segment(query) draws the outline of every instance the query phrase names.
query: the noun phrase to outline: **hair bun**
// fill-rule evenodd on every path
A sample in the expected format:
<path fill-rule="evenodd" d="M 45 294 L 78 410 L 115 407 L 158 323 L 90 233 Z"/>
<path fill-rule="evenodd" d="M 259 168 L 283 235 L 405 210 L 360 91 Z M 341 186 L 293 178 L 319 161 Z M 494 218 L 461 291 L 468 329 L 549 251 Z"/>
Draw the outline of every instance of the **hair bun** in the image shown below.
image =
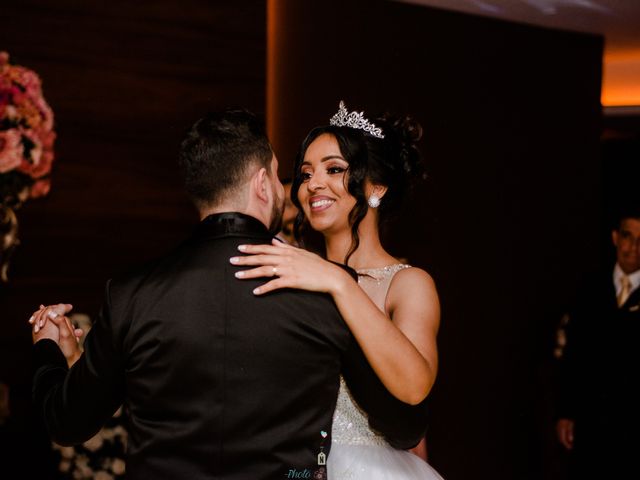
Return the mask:
<path fill-rule="evenodd" d="M 404 173 L 415 178 L 425 178 L 421 155 L 416 144 L 422 139 L 423 131 L 421 124 L 409 116 L 397 116 L 386 113 L 375 120 L 377 125 L 381 127 L 385 136 L 391 143 L 391 148 L 397 152 L 393 157 L 397 158 Z"/>

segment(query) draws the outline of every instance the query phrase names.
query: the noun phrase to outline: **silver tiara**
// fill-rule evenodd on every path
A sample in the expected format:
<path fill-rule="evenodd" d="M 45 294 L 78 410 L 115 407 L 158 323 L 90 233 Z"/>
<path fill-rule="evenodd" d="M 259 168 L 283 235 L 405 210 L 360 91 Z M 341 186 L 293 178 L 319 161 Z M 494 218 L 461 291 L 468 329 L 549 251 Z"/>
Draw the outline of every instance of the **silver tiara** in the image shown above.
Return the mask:
<path fill-rule="evenodd" d="M 339 110 L 330 120 L 330 125 L 335 126 L 344 126 L 362 130 L 372 136 L 383 140 L 384 136 L 381 129 L 376 127 L 374 124 L 369 122 L 363 115 L 364 111 L 359 113 L 355 111 L 349 113 L 342 99 L 339 104 Z"/>

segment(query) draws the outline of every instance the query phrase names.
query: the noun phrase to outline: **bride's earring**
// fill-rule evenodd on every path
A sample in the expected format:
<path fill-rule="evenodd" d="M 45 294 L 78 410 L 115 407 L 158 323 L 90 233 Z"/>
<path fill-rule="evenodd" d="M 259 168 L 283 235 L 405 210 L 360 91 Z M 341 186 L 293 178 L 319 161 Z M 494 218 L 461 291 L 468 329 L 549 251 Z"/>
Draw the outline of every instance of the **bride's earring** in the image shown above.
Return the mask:
<path fill-rule="evenodd" d="M 367 202 L 370 207 L 372 208 L 376 208 L 380 205 L 381 199 L 374 193 L 369 197 Z"/>

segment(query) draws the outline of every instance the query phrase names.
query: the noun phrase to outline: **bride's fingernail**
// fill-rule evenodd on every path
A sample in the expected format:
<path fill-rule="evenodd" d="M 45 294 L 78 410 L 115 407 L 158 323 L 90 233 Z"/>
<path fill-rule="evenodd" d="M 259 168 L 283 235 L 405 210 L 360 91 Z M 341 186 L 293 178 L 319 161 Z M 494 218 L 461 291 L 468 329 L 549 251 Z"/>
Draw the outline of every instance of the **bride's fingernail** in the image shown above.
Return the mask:
<path fill-rule="evenodd" d="M 246 251 L 247 247 L 247 245 L 239 245 L 238 248 L 238 250 L 243 252 Z"/>
<path fill-rule="evenodd" d="M 240 271 L 235 273 L 235 277 L 240 278 L 244 277 L 245 276 L 245 272 L 244 271 Z"/>
<path fill-rule="evenodd" d="M 32 315 L 28 321 L 28 323 L 32 324 L 34 320 L 35 317 L 33 316 Z"/>
<path fill-rule="evenodd" d="M 38 333 L 39 329 L 38 325 L 36 324 L 34 328 L 34 333 Z"/>
<path fill-rule="evenodd" d="M 230 263 L 234 264 L 239 262 L 239 257 L 232 257 L 229 259 Z"/>
<path fill-rule="evenodd" d="M 54 319 L 58 317 L 58 313 L 54 311 L 49 311 L 48 313 L 48 317 L 52 319 Z"/>
<path fill-rule="evenodd" d="M 253 291 L 253 293 L 257 295 L 258 294 L 260 294 L 260 288 L 258 287 L 259 288 L 255 288 Z"/>

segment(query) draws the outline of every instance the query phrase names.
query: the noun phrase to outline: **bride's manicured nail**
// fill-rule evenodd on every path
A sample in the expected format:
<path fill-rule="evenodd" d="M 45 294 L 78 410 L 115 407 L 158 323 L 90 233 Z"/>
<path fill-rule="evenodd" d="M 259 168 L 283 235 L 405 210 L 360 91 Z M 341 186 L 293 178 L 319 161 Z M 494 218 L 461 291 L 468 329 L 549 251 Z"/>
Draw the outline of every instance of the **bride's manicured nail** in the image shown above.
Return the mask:
<path fill-rule="evenodd" d="M 258 294 L 260 294 L 260 288 L 258 287 L 259 288 L 255 288 L 253 291 L 253 293 L 257 295 Z"/>
<path fill-rule="evenodd" d="M 39 329 L 38 325 L 36 324 L 34 328 L 34 333 L 38 333 Z"/>
<path fill-rule="evenodd" d="M 48 313 L 48 317 L 52 319 L 54 319 L 58 317 L 58 313 L 54 311 L 49 311 Z"/>
<path fill-rule="evenodd" d="M 230 263 L 234 264 L 239 262 L 239 257 L 232 257 L 229 259 Z"/>
<path fill-rule="evenodd" d="M 28 321 L 28 323 L 32 324 L 34 320 L 35 317 L 33 316 L 32 315 Z"/>
<path fill-rule="evenodd" d="M 238 250 L 243 252 L 246 251 L 247 247 L 246 245 L 239 245 L 238 248 Z"/>
<path fill-rule="evenodd" d="M 240 278 L 241 278 L 245 276 L 245 272 L 243 271 L 239 271 L 235 273 L 235 277 Z"/>

